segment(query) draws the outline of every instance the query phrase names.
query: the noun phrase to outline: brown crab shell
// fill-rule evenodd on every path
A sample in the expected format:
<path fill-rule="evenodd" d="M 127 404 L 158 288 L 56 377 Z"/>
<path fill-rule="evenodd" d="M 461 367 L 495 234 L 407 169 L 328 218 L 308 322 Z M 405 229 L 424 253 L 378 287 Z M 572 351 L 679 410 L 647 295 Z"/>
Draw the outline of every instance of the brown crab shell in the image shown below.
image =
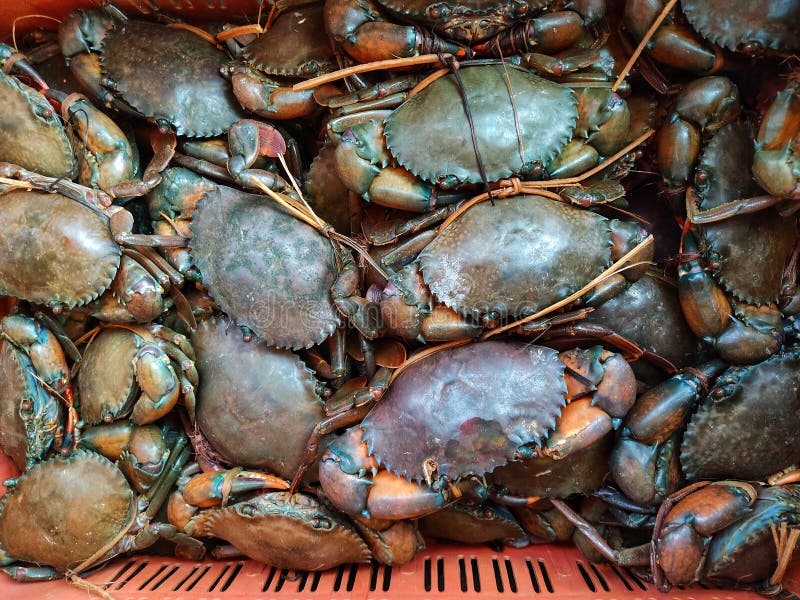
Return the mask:
<path fill-rule="evenodd" d="M 17 349 L 9 341 L 0 339 L 0 448 L 9 456 L 20 471 L 25 471 L 29 461 L 42 460 L 52 444 L 61 416 L 61 404 L 48 394 L 33 376 L 35 370 L 29 357 Z M 34 419 L 23 419 L 21 404 L 27 400 L 34 408 L 32 416 L 39 417 Z"/>
<path fill-rule="evenodd" d="M 0 544 L 9 557 L 20 561 L 51 566 L 61 572 L 78 566 L 112 541 L 126 526 L 130 525 L 137 509 L 135 496 L 120 470 L 102 456 L 85 450 L 79 450 L 67 458 L 56 457 L 34 465 L 18 479 L 18 483 L 7 491 L 0 502 Z"/>
<path fill-rule="evenodd" d="M 503 507 L 486 504 L 475 506 L 457 503 L 420 519 L 419 523 L 421 532 L 426 536 L 469 544 L 478 544 L 491 542 L 497 540 L 501 541 L 518 539 L 525 536 L 525 532 L 510 512 Z"/>
<path fill-rule="evenodd" d="M 226 132 L 232 123 L 244 116 L 230 85 L 221 75 L 220 68 L 230 57 L 196 34 L 189 31 L 137 20 L 129 20 L 109 31 L 103 41 L 101 56 L 103 75 L 117 83 L 113 93 L 140 114 L 152 120 L 163 120 L 173 127 L 178 135 L 190 137 L 212 137 Z"/>
<path fill-rule="evenodd" d="M 293 352 L 272 348 L 256 341 L 244 342 L 240 331 L 226 320 L 214 318 L 201 323 L 190 338 L 197 355 L 196 365 L 202 384 L 198 390 L 196 413 L 198 426 L 208 441 L 230 464 L 249 468 L 264 469 L 289 479 L 295 474 L 303 459 L 307 441 L 315 425 L 325 417 L 322 402 L 316 392 L 317 382 L 312 373 Z"/>
<path fill-rule="evenodd" d="M 686 18 L 695 30 L 715 44 L 734 51 L 742 45 L 756 43 L 767 49 L 776 50 L 790 50 L 800 48 L 800 3 L 796 0 L 756 0 L 732 4 L 727 0 L 682 0 L 681 5 Z"/>
<path fill-rule="evenodd" d="M 88 303 L 96 298 L 109 287 L 119 266 L 121 251 L 113 238 L 106 220 L 90 209 L 60 194 L 35 191 L 11 191 L 0 196 L 0 218 L 6 225 L 0 238 L 0 295 L 12 296 L 38 304 L 61 303 L 70 308 Z"/>
<path fill-rule="evenodd" d="M 461 0 L 449 4 L 436 0 L 378 0 L 378 3 L 401 20 L 419 23 L 446 38 L 458 40 L 470 44 L 486 39 L 509 27 L 519 20 L 532 17 L 534 12 L 546 7 L 551 0 Z"/>
<path fill-rule="evenodd" d="M 332 334 L 341 321 L 331 299 L 330 289 L 338 273 L 331 243 L 314 229 L 286 213 L 265 196 L 244 193 L 228 187 L 219 186 L 204 196 L 193 214 L 189 247 L 193 261 L 202 274 L 203 284 L 219 307 L 240 325 L 246 326 L 269 345 L 285 348 L 298 349 L 320 343 Z"/>
<path fill-rule="evenodd" d="M 565 402 L 564 364 L 553 349 L 513 342 L 488 341 L 442 350 L 413 363 L 398 376 L 381 400 L 362 422 L 363 436 L 369 451 L 387 470 L 411 480 L 423 481 L 433 471 L 454 481 L 470 474 L 480 476 L 508 462 L 522 445 L 540 442 L 552 430 Z"/>
<path fill-rule="evenodd" d="M 132 363 L 140 346 L 136 334 L 126 329 L 116 328 L 108 328 L 101 331 L 91 342 L 84 353 L 77 379 L 81 403 L 80 409 L 81 419 L 91 426 L 106 421 L 111 421 L 128 414 L 137 398 L 138 386 L 135 381 Z"/>
<path fill-rule="evenodd" d="M 688 425 L 681 448 L 681 463 L 688 479 L 740 478 L 750 480 L 761 480 L 800 461 L 800 438 L 797 434 L 797 420 L 800 413 L 800 349 L 794 346 L 755 365 L 730 368 L 721 375 L 713 388 L 700 404 Z"/>
<path fill-rule="evenodd" d="M 794 220 L 780 216 L 776 209 L 766 209 L 753 214 L 738 215 L 719 222 L 702 225 L 701 235 L 707 255 L 712 252 L 719 256 L 718 267 L 711 272 L 728 293 L 738 299 L 751 304 L 760 305 L 777 302 L 781 291 L 783 271 L 797 241 L 797 226 Z M 755 182 L 749 169 L 741 166 L 752 164 L 754 150 L 752 130 L 745 123 L 735 122 L 723 127 L 714 134 L 704 148 L 697 170 L 705 174 L 703 182 L 695 181 L 695 189 L 701 200 L 701 209 L 712 208 L 733 200 L 765 194 Z"/>
<path fill-rule="evenodd" d="M 244 48 L 243 57 L 251 65 L 267 74 L 300 78 L 310 78 L 329 72 L 337 68 L 337 63 L 325 29 L 323 4 L 318 4 L 285 11 L 279 15 L 269 29 Z"/>
<path fill-rule="evenodd" d="M 467 316 L 477 318 L 493 310 L 503 316 L 523 317 L 566 297 L 579 289 L 611 265 L 610 221 L 604 217 L 538 196 L 522 195 L 516 197 L 481 203 L 472 207 L 442 231 L 419 255 L 419 263 L 426 283 L 436 298 L 447 306 Z"/>
<path fill-rule="evenodd" d="M 341 564 L 364 562 L 369 560 L 370 554 L 366 544 L 351 525 L 311 496 L 284 492 L 275 492 L 260 495 L 224 508 L 210 509 L 194 517 L 185 530 L 191 536 L 212 536 L 226 540 L 244 554 L 252 559 L 283 569 L 310 570 L 325 570 Z"/>
<path fill-rule="evenodd" d="M 578 116 L 577 101 L 572 89 L 546 80 L 518 67 L 491 64 L 463 67 L 459 72 L 472 114 L 476 138 L 487 180 L 494 181 L 520 174 L 534 163 L 548 164 L 563 148 L 573 135 Z M 413 96 L 386 118 L 384 128 L 386 146 L 398 163 L 413 174 L 431 183 L 452 179 L 461 183 L 478 183 L 482 181 L 470 130 L 458 86 L 452 74 L 440 78 Z"/>
<path fill-rule="evenodd" d="M 35 90 L 0 71 L 0 130 L 3 134 L 0 138 L 0 161 L 19 165 L 29 170 L 46 176 L 63 177 L 69 174 L 75 166 L 71 144 L 57 115 L 45 98 Z"/>

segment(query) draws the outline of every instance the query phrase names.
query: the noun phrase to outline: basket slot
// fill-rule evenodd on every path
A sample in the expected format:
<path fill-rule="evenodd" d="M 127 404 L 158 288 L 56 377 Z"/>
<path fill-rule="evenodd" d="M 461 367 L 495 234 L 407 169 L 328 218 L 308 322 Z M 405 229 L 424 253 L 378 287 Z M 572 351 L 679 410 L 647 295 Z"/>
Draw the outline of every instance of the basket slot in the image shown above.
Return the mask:
<path fill-rule="evenodd" d="M 517 593 L 518 590 L 516 578 L 512 562 L 510 558 L 506 557 L 505 556 L 504 560 L 507 578 L 508 579 L 509 589 L 512 593 Z"/>
<path fill-rule="evenodd" d="M 173 566 L 165 575 L 155 582 L 153 586 L 150 589 L 154 591 L 158 589 L 162 585 L 173 575 L 180 569 L 177 565 L 173 565 Z"/>
<path fill-rule="evenodd" d="M 503 593 L 505 590 L 505 588 L 501 572 L 499 563 L 497 557 L 492 557 L 491 560 L 495 583 L 498 593 Z"/>
<path fill-rule="evenodd" d="M 118 583 L 116 589 L 118 590 L 122 589 L 147 566 L 149 562 L 145 560 L 140 563 L 123 580 Z"/>
<path fill-rule="evenodd" d="M 210 565 L 205 565 L 200 571 L 198 575 L 189 583 L 185 589 L 185 591 L 190 591 L 194 589 L 194 588 L 203 578 L 210 570 Z"/>
<path fill-rule="evenodd" d="M 631 568 L 627 567 L 624 570 L 628 576 L 632 579 L 634 584 L 644 591 L 648 589 L 644 582 L 640 578 Z"/>
<path fill-rule="evenodd" d="M 137 589 L 141 591 L 145 589 L 154 579 L 160 575 L 167 569 L 167 565 L 161 565 L 157 570 L 140 584 Z"/>

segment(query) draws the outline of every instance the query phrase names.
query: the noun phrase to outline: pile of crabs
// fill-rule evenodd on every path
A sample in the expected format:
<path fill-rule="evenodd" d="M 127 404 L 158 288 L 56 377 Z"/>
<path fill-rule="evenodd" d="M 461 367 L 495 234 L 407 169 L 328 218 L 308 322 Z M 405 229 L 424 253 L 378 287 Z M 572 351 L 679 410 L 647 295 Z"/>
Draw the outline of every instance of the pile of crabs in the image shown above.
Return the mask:
<path fill-rule="evenodd" d="M 0 446 L 20 471 L 0 501 L 0 562 L 8 574 L 22 581 L 79 576 L 121 554 L 155 548 L 193 559 L 242 555 L 284 569 L 315 570 L 356 562 L 406 563 L 430 540 L 515 545 L 573 541 L 590 559 L 638 567 L 662 589 L 700 581 L 776 594 L 800 536 L 800 293 L 798 285 L 800 173 L 800 0 L 760 0 L 731 6 L 719 0 L 537 0 L 425 2 L 421 0 L 279 0 L 254 7 L 243 22 L 186 23 L 156 9 L 128 16 L 113 6 L 71 12 L 54 31 L 2 24 L 16 35 L 0 48 L 0 222 Z"/>

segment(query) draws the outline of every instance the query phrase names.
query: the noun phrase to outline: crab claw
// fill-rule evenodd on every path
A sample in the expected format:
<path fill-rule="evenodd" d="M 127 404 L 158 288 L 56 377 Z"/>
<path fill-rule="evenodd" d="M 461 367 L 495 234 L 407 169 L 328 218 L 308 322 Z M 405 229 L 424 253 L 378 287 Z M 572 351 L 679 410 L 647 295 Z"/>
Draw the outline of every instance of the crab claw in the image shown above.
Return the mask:
<path fill-rule="evenodd" d="M 185 486 L 183 490 L 183 498 L 185 502 L 193 506 L 204 508 L 217 506 L 226 502 L 229 495 L 234 495 L 252 491 L 258 491 L 267 489 L 278 490 L 286 490 L 290 487 L 287 481 L 276 476 L 259 472 L 232 469 L 234 470 L 209 472 L 201 474 L 191 479 Z"/>

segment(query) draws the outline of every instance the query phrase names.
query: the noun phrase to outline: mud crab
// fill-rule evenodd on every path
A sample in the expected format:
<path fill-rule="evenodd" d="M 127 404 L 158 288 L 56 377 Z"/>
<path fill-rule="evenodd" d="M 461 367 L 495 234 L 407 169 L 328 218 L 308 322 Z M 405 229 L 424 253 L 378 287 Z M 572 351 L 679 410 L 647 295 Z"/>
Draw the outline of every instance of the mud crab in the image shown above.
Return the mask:
<path fill-rule="evenodd" d="M 621 356 L 594 350 L 558 353 L 552 349 L 510 342 L 490 341 L 454 347 L 427 355 L 404 369 L 364 420 L 328 446 L 320 462 L 320 483 L 332 503 L 349 514 L 374 519 L 412 518 L 435 512 L 460 497 L 486 495 L 474 478 L 491 476 L 519 461 L 542 455 L 556 460 L 606 435 L 611 429 L 611 418 L 619 418 L 633 401 L 635 391 L 634 376 Z M 591 413 L 597 411 L 604 413 L 608 428 L 599 419 L 588 419 L 588 436 L 576 435 L 566 423 L 586 420 L 567 417 L 578 413 L 584 397 L 594 399 L 616 417 L 609 416 L 603 409 L 583 407 Z M 504 364 L 505 384 L 495 390 L 498 363 Z M 562 429 L 550 434 L 561 416 Z M 390 437 L 389 429 L 406 434 Z M 564 411 L 567 400 L 575 407 Z M 606 360 L 598 360 L 598 351 Z"/>
<path fill-rule="evenodd" d="M 718 0 L 681 0 L 681 11 L 676 7 L 658 27 L 646 46 L 649 53 L 660 63 L 701 74 L 710 74 L 724 67 L 726 58 L 722 49 L 754 55 L 767 53 L 790 52 L 800 47 L 798 28 L 800 24 L 800 4 L 794 0 L 762 0 L 743 4 L 732 12 L 728 3 Z M 625 26 L 637 41 L 641 40 L 664 10 L 667 3 L 661 0 L 628 0 L 625 9 Z"/>
<path fill-rule="evenodd" d="M 382 258 L 383 264 L 396 271 L 396 276 L 382 290 L 373 286 L 367 296 L 379 303 L 384 331 L 408 339 L 442 341 L 476 336 L 484 327 L 508 318 L 522 318 L 564 299 L 583 287 L 617 260 L 635 249 L 634 265 L 601 283 L 589 296 L 597 303 L 623 290 L 625 281 L 635 281 L 646 271 L 653 249 L 646 241 L 647 233 L 634 223 L 607 219 L 594 213 L 535 195 L 521 195 L 473 205 L 439 231 L 425 231 L 404 242 L 397 252 Z M 529 256 L 539 256 L 539 261 L 531 263 Z M 441 304 L 430 307 L 434 299 Z"/>
<path fill-rule="evenodd" d="M 471 505 L 463 503 L 454 503 L 437 512 L 420 519 L 420 530 L 426 536 L 469 544 L 476 544 L 497 541 L 511 543 L 525 537 L 525 532 L 518 522 L 507 508 L 489 503 L 478 505 Z"/>
<path fill-rule="evenodd" d="M 493 55 L 499 51 L 506 55 L 522 51 L 549 53 L 565 49 L 574 44 L 582 34 L 584 26 L 603 18 L 604 2 L 596 0 L 573 2 L 552 2 L 545 0 L 523 0 L 499 3 L 487 3 L 474 0 L 463 0 L 453 3 L 438 3 L 425 0 L 408 1 L 382 0 L 327 0 L 325 4 L 325 21 L 327 30 L 337 44 L 359 62 L 364 62 L 425 54 L 448 52 L 460 57 L 469 57 L 473 55 Z M 410 24 L 394 23 L 393 19 Z M 558 11 L 565 6 L 571 10 Z"/>
<path fill-rule="evenodd" d="M 268 344 L 282 348 L 300 349 L 320 343 L 333 334 L 341 322 L 340 313 L 351 318 L 353 323 L 370 337 L 375 337 L 373 315 L 362 309 L 368 302 L 356 298 L 358 275 L 351 253 L 341 249 L 316 230 L 288 213 L 265 196 L 250 194 L 214 183 L 183 169 L 168 172 L 162 185 L 151 198 L 151 214 L 158 215 L 163 212 L 172 220 L 185 226 L 190 222 L 189 254 L 191 263 L 198 269 L 204 286 L 222 310 L 239 325 L 245 326 Z"/>
<path fill-rule="evenodd" d="M 659 167 L 672 186 L 676 197 L 685 193 L 687 217 L 693 228 L 684 238 L 678 281 L 681 304 L 688 323 L 696 335 L 713 346 L 723 359 L 733 363 L 754 363 L 779 350 L 783 339 L 782 314 L 795 312 L 792 256 L 798 241 L 797 226 L 793 219 L 783 218 L 774 207 L 782 198 L 765 195 L 742 165 L 753 162 L 753 134 L 747 123 L 735 119 L 739 113 L 738 93 L 731 81 L 721 77 L 708 77 L 691 82 L 678 96 L 674 115 L 659 134 Z M 704 126 L 705 143 L 701 149 L 698 124 Z M 695 185 L 687 187 L 688 180 L 693 172 Z"/>
<path fill-rule="evenodd" d="M 655 583 L 664 593 L 674 585 L 688 585 L 695 582 L 715 583 L 773 594 L 780 591 L 780 584 L 799 536 L 797 532 L 800 494 L 797 485 L 769 486 L 743 481 L 722 481 L 710 484 L 706 482 L 692 485 L 672 495 L 660 508 L 651 542 L 638 547 L 613 550 L 589 523 L 562 502 L 556 501 L 564 513 L 591 542 L 608 561 L 627 566 L 650 565 Z"/>
<path fill-rule="evenodd" d="M 51 446 L 69 453 L 75 442 L 75 426 L 78 418 L 73 407 L 73 396 L 66 356 L 55 334 L 39 321 L 31 317 L 19 314 L 5 317 L 0 322 L 0 374 L 2 381 L 0 388 L 0 445 L 3 451 L 11 457 L 17 467 L 22 470 L 45 458 Z"/>
<path fill-rule="evenodd" d="M 310 90 L 297 92 L 292 90 L 289 84 L 294 81 L 310 78 L 335 70 L 336 61 L 326 35 L 321 4 L 293 6 L 289 3 L 263 33 L 240 50 L 244 64 L 232 63 L 225 68 L 230 79 L 234 95 L 245 110 L 270 119 L 293 119 L 310 116 L 319 111 L 322 106 L 314 99 L 342 93 L 337 86 L 329 84 Z M 225 38 L 236 31 L 232 30 L 224 33 Z"/>
<path fill-rule="evenodd" d="M 198 474 L 195 464 L 186 469 L 176 492 L 171 496 L 168 508 L 169 521 L 190 536 L 222 538 L 232 545 L 215 548 L 215 555 L 229 557 L 243 554 L 258 561 L 281 568 L 309 570 L 323 570 L 342 564 L 368 561 L 371 555 L 387 564 L 401 564 L 409 561 L 420 546 L 416 527 L 408 521 L 385 532 L 361 536 L 367 531 L 365 527 L 356 528 L 347 518 L 311 495 L 284 491 L 262 492 L 267 489 L 285 490 L 288 484 L 285 480 L 259 472 L 239 469 Z"/>
<path fill-rule="evenodd" d="M 133 422 L 139 424 L 151 423 L 165 416 L 181 400 L 193 420 L 195 411 L 195 390 L 200 381 L 194 363 L 195 356 L 193 348 L 185 337 L 161 325 L 150 324 L 146 326 L 111 326 L 105 328 L 93 338 L 84 353 L 77 379 L 81 400 L 81 419 L 89 425 L 107 423 L 130 416 Z"/>
<path fill-rule="evenodd" d="M 173 447 L 162 477 L 147 493 L 137 497 L 120 470 L 103 456 L 81 448 L 66 457 L 56 457 L 36 464 L 10 485 L 0 504 L 0 542 L 3 570 L 17 580 L 38 580 L 58 578 L 65 575 L 72 579 L 79 574 L 124 552 L 146 548 L 160 538 L 180 540 L 188 546 L 197 549 L 199 543 L 177 532 L 174 526 L 151 522 L 188 457 L 184 439 Z M 15 566 L 15 562 L 32 563 L 38 566 Z"/>
<path fill-rule="evenodd" d="M 0 268 L 0 293 L 48 306 L 57 311 L 86 305 L 108 291 L 114 296 L 108 299 L 112 319 L 150 321 L 164 310 L 163 292 L 168 288 L 172 294 L 177 294 L 176 286 L 182 283 L 182 278 L 150 245 L 154 244 L 185 245 L 185 239 L 174 236 L 155 238 L 131 234 L 132 217 L 125 209 L 112 205 L 109 196 L 66 180 L 45 177 L 6 163 L 0 163 L 0 175 L 19 180 L 17 184 L 5 183 L 0 193 L 0 215 L 17 226 L 5 229 L 0 241 L 6 259 Z M 102 319 L 104 307 L 96 304 L 98 314 Z M 62 253 L 65 247 L 71 248 L 68 254 Z"/>
<path fill-rule="evenodd" d="M 618 151 L 642 132 L 631 133 L 631 115 L 626 102 L 603 87 L 581 86 L 580 80 L 565 86 L 549 81 L 514 65 L 478 64 L 458 69 L 459 80 L 452 74 L 439 78 L 393 110 L 368 111 L 334 118 L 328 125 L 328 135 L 336 144 L 336 162 L 340 177 L 347 187 L 369 201 L 406 211 L 424 212 L 466 197 L 463 188 L 510 177 L 529 179 L 563 178 L 582 173 Z M 599 186 L 597 202 L 612 200 L 624 194 L 620 186 L 610 193 L 607 187 Z M 472 116 L 472 125 L 466 115 L 459 90 L 462 85 Z"/>

